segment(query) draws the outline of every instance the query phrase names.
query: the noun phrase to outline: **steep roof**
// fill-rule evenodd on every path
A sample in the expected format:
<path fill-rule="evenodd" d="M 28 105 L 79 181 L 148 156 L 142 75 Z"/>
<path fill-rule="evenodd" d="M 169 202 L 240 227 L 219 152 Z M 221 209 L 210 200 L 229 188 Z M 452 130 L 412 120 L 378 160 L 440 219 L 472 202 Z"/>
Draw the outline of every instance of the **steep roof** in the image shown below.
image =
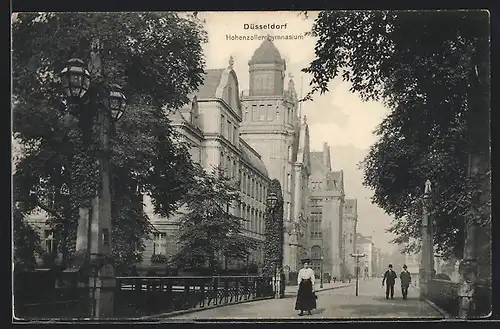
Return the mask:
<path fill-rule="evenodd" d="M 274 44 L 270 39 L 266 39 L 256 50 L 253 55 L 249 63 L 249 64 L 258 63 L 282 63 L 283 60 L 279 51 Z"/>
<path fill-rule="evenodd" d="M 211 99 L 218 99 L 223 100 L 226 89 L 230 83 L 230 79 L 234 79 L 235 84 L 237 89 L 239 88 L 239 83 L 235 72 L 231 65 L 227 68 L 223 69 L 207 69 L 203 77 L 203 84 L 199 86 L 199 90 L 191 94 L 190 96 L 196 95 L 198 100 Z M 241 108 L 241 104 L 239 98 L 239 90 L 236 90 L 236 103 L 231 106 L 232 110 L 237 113 L 241 117 L 242 115 Z"/>
<path fill-rule="evenodd" d="M 256 155 L 256 151 L 247 143 L 241 138 L 240 139 L 241 143 L 239 144 L 241 145 L 242 157 L 261 173 L 267 177 L 269 177 L 268 172 L 264 163 L 260 157 Z"/>
<path fill-rule="evenodd" d="M 210 98 L 214 98 L 216 94 L 217 88 L 219 87 L 222 75 L 225 69 L 208 69 L 205 74 L 203 83 L 200 88 L 196 94 L 199 99 Z"/>

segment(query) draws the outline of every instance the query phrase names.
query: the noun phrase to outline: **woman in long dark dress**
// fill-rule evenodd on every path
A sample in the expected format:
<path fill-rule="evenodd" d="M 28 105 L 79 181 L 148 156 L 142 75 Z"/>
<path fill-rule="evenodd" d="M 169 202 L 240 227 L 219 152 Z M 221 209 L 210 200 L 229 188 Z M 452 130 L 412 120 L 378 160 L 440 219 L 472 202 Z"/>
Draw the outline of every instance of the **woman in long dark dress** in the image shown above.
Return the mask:
<path fill-rule="evenodd" d="M 298 272 L 298 290 L 296 302 L 295 306 L 295 310 L 300 310 L 299 316 L 302 316 L 305 310 L 311 316 L 311 310 L 316 309 L 316 297 L 314 291 L 314 284 L 315 274 L 313 270 L 309 266 L 309 262 L 304 260 L 304 265 L 302 269 Z"/>

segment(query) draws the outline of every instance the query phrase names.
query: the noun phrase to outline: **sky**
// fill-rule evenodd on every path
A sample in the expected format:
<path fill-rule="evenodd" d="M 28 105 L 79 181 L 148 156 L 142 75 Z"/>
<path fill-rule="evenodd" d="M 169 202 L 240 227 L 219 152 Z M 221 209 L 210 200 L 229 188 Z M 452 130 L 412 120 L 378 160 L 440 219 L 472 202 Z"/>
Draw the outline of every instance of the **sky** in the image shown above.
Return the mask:
<path fill-rule="evenodd" d="M 323 142 L 327 142 L 331 149 L 331 159 L 333 170 L 344 170 L 345 187 L 346 197 L 358 199 L 358 232 L 371 237 L 375 245 L 384 251 L 391 252 L 395 247 L 388 242 L 394 237 L 384 230 L 390 226 L 391 218 L 369 200 L 373 193 L 362 185 L 363 172 L 357 169 L 357 163 L 365 157 L 369 148 L 376 140 L 373 131 L 388 113 L 388 109 L 378 102 L 363 102 L 356 94 L 349 91 L 350 85 L 339 78 L 332 81 L 329 86 L 329 92 L 322 95 L 316 95 L 313 101 L 303 103 L 301 113 L 306 116 L 309 126 L 311 151 L 321 151 Z M 239 36 L 292 36 L 291 40 L 275 39 L 274 43 L 286 61 L 287 75 L 292 74 L 298 94 L 305 95 L 309 90 L 310 76 L 300 71 L 306 67 L 314 57 L 315 38 L 303 34 L 310 30 L 317 12 L 308 12 L 307 20 L 297 12 L 204 12 L 198 14 L 199 19 L 204 19 L 209 41 L 204 46 L 207 69 L 223 68 L 228 66 L 230 56 L 233 56 L 234 62 L 233 68 L 237 74 L 240 90 L 248 90 L 249 82 L 248 63 L 253 53 L 263 41 L 259 40 L 237 40 Z M 245 29 L 245 24 L 266 25 L 271 24 L 280 25 L 281 30 Z"/>

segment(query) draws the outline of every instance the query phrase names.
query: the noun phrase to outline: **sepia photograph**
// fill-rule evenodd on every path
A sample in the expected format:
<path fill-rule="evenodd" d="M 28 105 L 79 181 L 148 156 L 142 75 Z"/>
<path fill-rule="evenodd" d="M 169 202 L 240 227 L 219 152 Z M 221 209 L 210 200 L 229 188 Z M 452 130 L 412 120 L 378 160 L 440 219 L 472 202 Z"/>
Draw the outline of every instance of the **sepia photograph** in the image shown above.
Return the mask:
<path fill-rule="evenodd" d="M 219 321 L 418 320 L 426 321 L 488 319 L 492 312 L 490 107 L 490 13 L 486 10 L 326 10 L 322 11 L 114 12 L 13 12 L 11 18 L 12 321 L 142 321 L 146 322 Z"/>

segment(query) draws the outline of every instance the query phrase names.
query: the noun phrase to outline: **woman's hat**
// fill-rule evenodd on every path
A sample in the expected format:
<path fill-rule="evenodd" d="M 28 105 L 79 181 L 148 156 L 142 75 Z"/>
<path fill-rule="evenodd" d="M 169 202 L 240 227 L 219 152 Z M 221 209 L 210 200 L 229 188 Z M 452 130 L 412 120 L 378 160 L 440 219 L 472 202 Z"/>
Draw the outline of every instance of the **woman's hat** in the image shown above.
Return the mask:
<path fill-rule="evenodd" d="M 302 264 L 307 263 L 309 263 L 310 265 L 311 261 L 309 258 L 305 258 L 307 259 L 302 259 Z"/>

